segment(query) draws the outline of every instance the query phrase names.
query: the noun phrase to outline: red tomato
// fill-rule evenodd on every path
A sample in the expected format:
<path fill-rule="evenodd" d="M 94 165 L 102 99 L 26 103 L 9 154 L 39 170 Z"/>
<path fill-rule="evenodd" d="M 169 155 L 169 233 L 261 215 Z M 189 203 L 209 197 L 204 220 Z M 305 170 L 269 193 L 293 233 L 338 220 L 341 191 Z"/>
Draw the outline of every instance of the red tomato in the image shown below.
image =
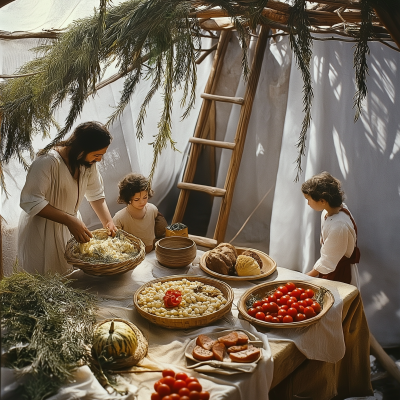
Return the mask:
<path fill-rule="evenodd" d="M 208 400 L 210 399 L 210 395 L 208 391 L 204 391 L 200 392 L 200 399 L 203 400 Z"/>
<path fill-rule="evenodd" d="M 280 306 L 280 309 L 287 310 L 291 307 L 287 306 L 289 305 L 288 304 Z"/>
<path fill-rule="evenodd" d="M 259 312 L 263 312 L 262 306 L 257 306 L 256 309 L 256 313 Z"/>
<path fill-rule="evenodd" d="M 269 303 L 264 303 L 262 307 L 264 313 L 267 314 L 265 313 L 269 312 Z"/>
<path fill-rule="evenodd" d="M 293 304 L 297 302 L 297 299 L 293 300 L 292 299 L 291 297 L 287 302 L 286 305 L 288 308 L 292 307 Z"/>
<path fill-rule="evenodd" d="M 175 376 L 175 372 L 171 369 L 164 369 L 162 372 L 162 376 L 164 377 L 169 376 L 173 377 Z"/>
<path fill-rule="evenodd" d="M 297 311 L 299 306 L 301 306 L 297 303 L 293 303 L 291 307 L 296 309 Z"/>
<path fill-rule="evenodd" d="M 259 306 L 262 306 L 262 302 L 258 300 L 253 303 L 253 307 L 255 308 Z"/>
<path fill-rule="evenodd" d="M 298 313 L 296 308 L 289 308 L 287 311 L 287 315 L 291 316 L 293 319 L 297 314 Z"/>
<path fill-rule="evenodd" d="M 162 377 L 161 382 L 162 384 L 166 384 L 167 385 L 172 389 L 176 380 L 175 379 L 175 378 L 171 376 L 167 376 L 163 378 Z"/>
<path fill-rule="evenodd" d="M 264 304 L 269 302 L 267 297 L 264 297 L 264 298 L 260 301 Z"/>
<path fill-rule="evenodd" d="M 178 391 L 178 393 L 181 397 L 182 398 L 184 396 L 189 396 L 190 390 L 186 387 L 181 389 Z"/>
<path fill-rule="evenodd" d="M 288 288 L 285 286 L 279 286 L 277 290 L 281 291 L 283 294 L 287 294 L 288 292 Z"/>
<path fill-rule="evenodd" d="M 294 321 L 293 320 L 292 316 L 288 315 L 287 315 L 283 317 L 283 321 L 281 322 L 285 323 L 289 323 Z"/>
<path fill-rule="evenodd" d="M 314 301 L 311 305 L 311 306 L 314 310 L 317 315 L 321 310 L 321 307 L 319 303 L 315 302 Z"/>
<path fill-rule="evenodd" d="M 281 324 L 283 322 L 283 318 L 285 318 L 281 315 L 279 315 L 275 318 L 279 318 L 278 319 Z"/>
<path fill-rule="evenodd" d="M 276 303 L 270 302 L 269 305 L 269 312 L 272 313 L 278 313 L 279 309 L 278 304 Z"/>
<path fill-rule="evenodd" d="M 173 385 L 173 387 L 172 387 L 174 392 L 179 392 L 180 389 L 185 388 L 186 388 L 186 382 L 183 380 L 176 380 Z"/>
<path fill-rule="evenodd" d="M 285 295 L 281 297 L 280 300 L 282 304 L 282 305 L 287 304 L 287 302 L 290 298 L 290 296 L 289 295 Z"/>
<path fill-rule="evenodd" d="M 298 304 L 304 307 L 306 307 L 307 306 L 304 300 L 300 300 L 299 302 L 298 300 Z"/>
<path fill-rule="evenodd" d="M 276 290 L 274 294 L 274 295 L 276 298 L 277 299 L 281 298 L 284 294 L 280 291 L 278 290 Z"/>
<path fill-rule="evenodd" d="M 294 289 L 291 293 L 291 296 L 296 298 L 297 301 L 300 298 L 301 294 L 298 289 Z"/>
<path fill-rule="evenodd" d="M 303 292 L 302 294 L 301 292 L 300 299 L 303 300 L 304 300 L 308 298 L 308 297 L 307 293 Z"/>
<path fill-rule="evenodd" d="M 172 399 L 170 400 L 180 400 L 180 398 L 181 398 L 179 394 L 175 393 L 171 394 L 169 397 Z M 168 396 L 166 397 L 165 397 L 161 400 L 165 400 Z"/>
<path fill-rule="evenodd" d="M 311 318 L 315 316 L 316 315 L 314 309 L 311 307 L 305 307 L 304 311 L 304 315 L 305 314 L 307 318 Z"/>
<path fill-rule="evenodd" d="M 152 393 L 151 396 L 151 400 L 161 400 L 161 398 L 159 394 L 157 393 Z"/>
<path fill-rule="evenodd" d="M 165 396 L 161 399 L 164 400 L 172 400 L 172 397 L 169 395 Z M 179 400 L 180 400 L 180 396 L 178 395 L 179 396 Z"/>
<path fill-rule="evenodd" d="M 270 315 L 273 317 L 277 317 L 278 313 L 271 313 Z"/>
<path fill-rule="evenodd" d="M 202 391 L 202 387 L 200 383 L 198 382 L 193 382 L 195 381 L 191 382 L 187 385 L 187 388 L 191 391 L 195 391 L 200 392 Z"/>
<path fill-rule="evenodd" d="M 300 287 L 298 288 L 297 289 L 301 292 L 299 293 L 304 293 L 305 289 Z"/>
<path fill-rule="evenodd" d="M 186 380 L 186 384 L 187 386 L 190 382 L 194 381 L 198 382 L 198 379 L 194 377 L 189 376 Z"/>
<path fill-rule="evenodd" d="M 254 316 L 257 312 L 258 311 L 254 308 L 251 308 L 247 311 L 250 316 Z"/>
<path fill-rule="evenodd" d="M 200 392 L 196 391 L 191 391 L 189 395 L 189 399 L 192 400 L 200 400 Z"/>
<path fill-rule="evenodd" d="M 310 298 L 308 298 L 304 300 L 307 305 L 307 306 L 311 306 L 312 305 L 314 301 Z"/>
<path fill-rule="evenodd" d="M 304 314 L 304 306 L 300 305 L 299 304 L 298 312 Z"/>
<path fill-rule="evenodd" d="M 265 322 L 272 322 L 273 317 L 270 315 L 266 315 L 265 320 Z"/>
<path fill-rule="evenodd" d="M 158 387 L 161 383 L 161 378 L 160 380 L 154 383 L 154 388 L 156 392 Z"/>
<path fill-rule="evenodd" d="M 291 292 L 296 288 L 296 287 L 294 283 L 290 282 L 289 282 L 285 285 L 290 293 Z"/>
<path fill-rule="evenodd" d="M 274 323 L 279 323 L 280 322 L 278 318 L 279 317 L 273 317 L 271 322 Z"/>
<path fill-rule="evenodd" d="M 268 302 L 276 302 L 277 300 L 276 296 L 275 295 L 271 295 L 269 296 L 268 297 Z"/>
<path fill-rule="evenodd" d="M 161 383 L 158 387 L 157 389 L 157 393 L 162 397 L 169 395 L 171 392 L 171 390 L 169 386 L 165 384 Z"/>
<path fill-rule="evenodd" d="M 298 322 L 305 320 L 306 318 L 305 314 L 301 313 L 298 313 L 295 318 L 295 321 Z"/>
<path fill-rule="evenodd" d="M 263 312 L 257 312 L 255 316 L 256 319 L 263 320 L 265 319 L 265 313 Z"/>
<path fill-rule="evenodd" d="M 180 400 L 190 400 L 190 397 L 185 395 L 183 396 L 181 396 Z"/>
<path fill-rule="evenodd" d="M 314 296 L 314 291 L 311 289 L 307 289 L 306 288 L 305 293 L 307 293 L 308 297 L 311 298 Z"/>
<path fill-rule="evenodd" d="M 287 315 L 287 311 L 283 309 L 280 309 L 278 312 L 278 319 L 280 314 L 282 317 L 283 317 Z"/>

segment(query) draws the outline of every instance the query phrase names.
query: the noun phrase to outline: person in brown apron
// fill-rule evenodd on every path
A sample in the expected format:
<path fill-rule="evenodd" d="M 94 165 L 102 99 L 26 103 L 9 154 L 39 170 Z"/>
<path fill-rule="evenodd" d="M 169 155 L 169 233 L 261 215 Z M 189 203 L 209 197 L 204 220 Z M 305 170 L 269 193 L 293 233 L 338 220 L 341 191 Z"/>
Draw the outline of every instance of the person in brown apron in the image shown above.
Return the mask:
<path fill-rule="evenodd" d="M 351 265 L 359 262 L 360 254 L 357 244 L 357 226 L 351 214 L 343 203 L 344 195 L 340 181 L 327 172 L 322 172 L 303 183 L 302 188 L 303 195 L 308 201 L 308 205 L 313 209 L 317 211 L 322 211 L 321 248 L 321 257 L 315 264 L 312 270 L 306 274 L 308 275 L 350 284 L 352 280 L 352 270 Z M 350 221 L 343 215 L 338 214 L 343 213 L 349 217 Z"/>

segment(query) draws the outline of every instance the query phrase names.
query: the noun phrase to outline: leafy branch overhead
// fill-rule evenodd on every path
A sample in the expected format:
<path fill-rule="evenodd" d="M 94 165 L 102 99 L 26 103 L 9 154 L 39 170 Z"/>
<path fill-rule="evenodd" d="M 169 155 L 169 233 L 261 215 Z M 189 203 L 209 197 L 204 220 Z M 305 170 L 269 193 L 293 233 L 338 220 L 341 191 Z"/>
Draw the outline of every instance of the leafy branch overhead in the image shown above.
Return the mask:
<path fill-rule="evenodd" d="M 153 143 L 154 155 L 151 176 L 154 171 L 160 153 L 168 144 L 175 148 L 171 126 L 171 115 L 175 88 L 183 87 L 183 97 L 179 102 L 184 109 L 182 117 L 186 117 L 194 106 L 196 82 L 196 61 L 200 55 L 202 30 L 235 29 L 243 51 L 242 64 L 244 75 L 248 73 L 247 46 L 249 35 L 260 24 L 267 25 L 281 33 L 290 35 L 290 42 L 304 81 L 304 118 L 298 143 L 299 155 L 297 161 L 298 171 L 301 171 L 301 158 L 305 148 L 307 131 L 310 123 L 313 92 L 311 84 L 310 65 L 312 50 L 313 33 L 324 33 L 341 37 L 347 36 L 357 41 L 354 60 L 357 90 L 355 97 L 356 118 L 361 111 L 361 103 L 366 94 L 368 40 L 379 40 L 385 43 L 391 39 L 389 28 L 381 24 L 374 11 L 379 3 L 380 15 L 394 6 L 399 11 L 396 0 L 324 0 L 322 4 L 309 3 L 305 0 L 294 0 L 292 6 L 275 0 L 244 0 L 240 1 L 220 0 L 211 1 L 199 0 L 130 0 L 113 7 L 107 0 L 100 0 L 99 10 L 92 16 L 75 21 L 63 33 L 55 32 L 56 39 L 49 39 L 36 49 L 37 57 L 20 68 L 15 77 L 0 83 L 0 107 L 1 129 L 0 158 L 2 163 L 16 156 L 24 164 L 23 151 L 29 151 L 33 157 L 32 138 L 38 134 L 47 135 L 52 125 L 57 127 L 58 135 L 47 148 L 59 141 L 70 131 L 88 98 L 93 95 L 105 84 L 100 81 L 108 64 L 115 63 L 119 69 L 118 77 L 124 77 L 124 85 L 118 105 L 109 117 L 109 124 L 120 116 L 142 79 L 149 79 L 151 84 L 136 121 L 136 136 L 142 138 L 147 108 L 156 92 L 161 92 L 164 104 Z M 58 126 L 53 117 L 54 111 L 68 100 L 69 112 L 63 126 Z M 229 23 L 219 27 L 218 22 L 227 18 Z"/>

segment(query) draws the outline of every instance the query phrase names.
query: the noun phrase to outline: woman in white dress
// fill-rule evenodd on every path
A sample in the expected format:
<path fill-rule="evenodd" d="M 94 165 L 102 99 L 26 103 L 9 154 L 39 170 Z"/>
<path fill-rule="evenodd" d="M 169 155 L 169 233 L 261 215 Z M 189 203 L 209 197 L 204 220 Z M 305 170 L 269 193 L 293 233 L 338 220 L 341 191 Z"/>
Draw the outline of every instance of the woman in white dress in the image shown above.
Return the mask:
<path fill-rule="evenodd" d="M 18 238 L 18 262 L 23 269 L 31 273 L 38 273 L 57 272 L 61 274 L 66 274 L 72 271 L 72 266 L 68 264 L 64 258 L 65 247 L 72 234 L 79 243 L 88 242 L 92 236 L 90 232 L 83 222 L 78 209 L 84 195 L 90 203 L 105 228 L 109 230 L 110 234 L 114 235 L 117 229 L 114 224 L 106 203 L 102 178 L 98 171 L 96 163 L 101 160 L 113 138 L 108 131 L 102 124 L 95 122 L 86 122 L 78 126 L 70 137 L 65 141 L 61 142 L 47 153 L 39 152 L 38 156 L 33 162 L 29 170 L 24 187 L 21 193 L 20 205 L 23 210 L 19 221 Z"/>
<path fill-rule="evenodd" d="M 347 207 L 343 202 L 344 194 L 342 190 L 340 181 L 327 172 L 322 172 L 303 183 L 302 188 L 303 194 L 311 208 L 317 211 L 322 211 L 321 218 L 321 255 L 308 275 L 351 284 L 359 288 L 359 281 L 357 264 L 360 258 L 360 254 L 357 244 L 357 227 L 353 217 Z"/>

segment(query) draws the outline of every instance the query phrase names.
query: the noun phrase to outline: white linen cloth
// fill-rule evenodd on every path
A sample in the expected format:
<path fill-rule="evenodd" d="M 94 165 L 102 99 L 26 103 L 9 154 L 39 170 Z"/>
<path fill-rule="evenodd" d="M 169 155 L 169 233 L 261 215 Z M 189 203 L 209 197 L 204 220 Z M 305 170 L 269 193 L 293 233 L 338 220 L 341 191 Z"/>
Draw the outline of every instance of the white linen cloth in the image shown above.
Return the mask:
<path fill-rule="evenodd" d="M 66 243 L 71 238 L 71 234 L 66 226 L 36 215 L 48 204 L 68 214 L 81 218 L 78 209 L 84 196 L 89 202 L 104 198 L 103 182 L 95 163 L 89 168 L 81 165 L 79 180 L 74 179 L 64 161 L 57 151 L 51 149 L 48 154 L 40 156 L 33 162 L 29 170 L 24 187 L 21 193 L 20 205 L 23 210 L 20 217 L 18 231 L 18 260 L 21 267 L 28 272 L 33 273 L 37 272 L 42 274 L 50 271 L 64 274 L 72 270 L 72 266 L 67 263 L 64 257 Z"/>
<path fill-rule="evenodd" d="M 146 246 L 152 246 L 155 238 L 155 233 L 154 229 L 155 223 L 155 218 L 157 217 L 158 211 L 157 207 L 151 203 L 147 203 L 145 207 L 145 214 L 142 219 L 135 218 L 131 215 L 126 207 L 121 210 L 117 212 L 113 218 L 114 224 L 118 227 L 131 234 L 139 238 L 143 241 Z"/>

